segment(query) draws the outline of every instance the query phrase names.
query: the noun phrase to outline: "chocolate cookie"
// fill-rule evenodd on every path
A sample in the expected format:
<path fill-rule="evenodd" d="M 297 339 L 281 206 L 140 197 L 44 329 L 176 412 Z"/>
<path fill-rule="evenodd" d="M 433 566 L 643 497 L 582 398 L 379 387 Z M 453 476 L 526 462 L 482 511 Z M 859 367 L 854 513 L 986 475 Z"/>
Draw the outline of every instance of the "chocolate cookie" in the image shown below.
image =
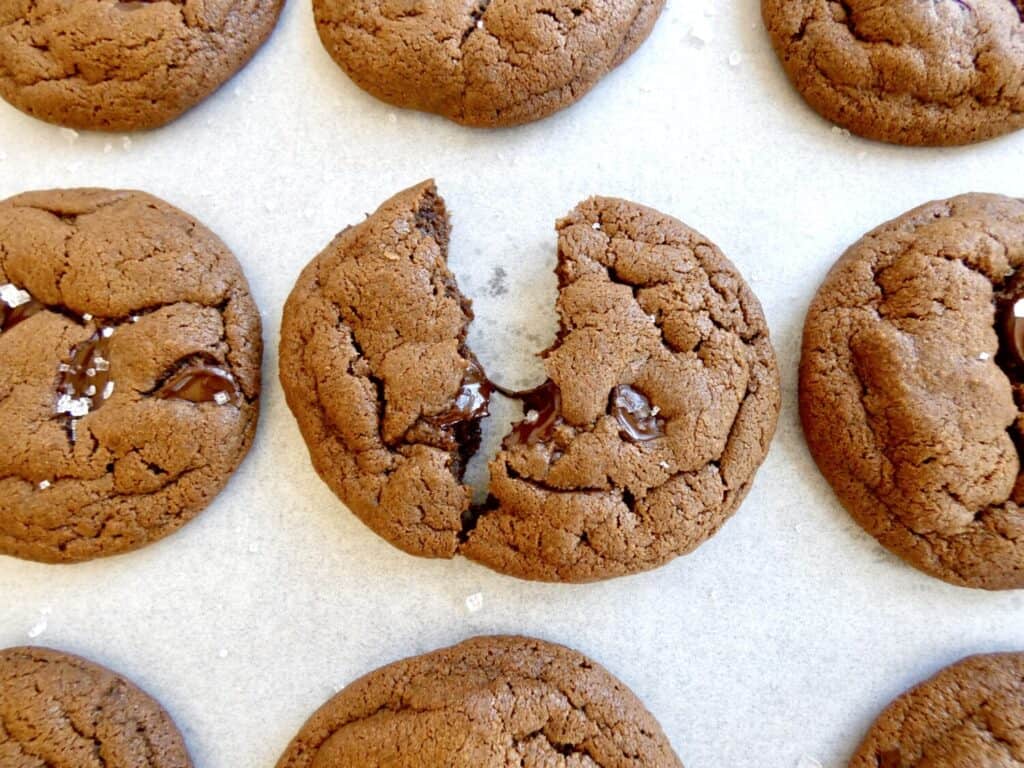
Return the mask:
<path fill-rule="evenodd" d="M 811 305 L 805 325 L 800 373 L 800 408 L 805 433 L 815 461 L 851 515 L 883 545 L 918 568 L 954 584 L 992 589 L 1024 587 L 1024 490 L 1020 457 L 1024 434 L 1024 271 L 1024 201 L 993 195 L 970 194 L 925 205 L 875 229 L 850 248 L 834 266 Z"/>
<path fill-rule="evenodd" d="M 980 141 L 1024 127 L 1024 0 L 801 0 L 762 0 L 762 13 L 775 49 L 793 83 L 811 106 L 825 118 L 867 138 L 909 145 L 956 145 Z"/>
<path fill-rule="evenodd" d="M 173 532 L 210 503 L 249 449 L 257 422 L 261 351 L 260 318 L 239 265 L 221 241 L 190 216 L 149 195 L 131 191 L 69 190 L 27 193 L 0 203 L 0 553 L 49 562 L 79 561 L 133 549 Z"/>
<path fill-rule="evenodd" d="M 902 695 L 879 716 L 849 764 L 849 768 L 1024 768 L 1024 653 L 1002 653 L 967 658 L 941 671 L 934 677 Z"/>
<path fill-rule="evenodd" d="M 541 119 L 579 100 L 609 71 L 624 61 L 648 36 L 664 4 L 664 0 L 630 0 L 590 2 L 579 0 L 479 0 L 472 2 L 409 0 L 312 0 L 319 33 L 326 50 L 358 85 L 380 99 L 398 106 L 437 113 L 464 125 L 486 127 L 507 126 Z"/>
<path fill-rule="evenodd" d="M 18 647 L 0 651 L 0 764 L 7 768 L 36 768 L 72 766 L 78 768 L 189 768 L 192 764 L 181 736 L 168 714 L 149 696 L 126 679 L 98 665 L 72 655 L 37 647 Z"/>
<path fill-rule="evenodd" d="M 403 768 L 434 766 L 485 768 L 559 766 L 681 768 L 680 762 L 657 722 L 628 688 L 593 661 L 567 648 L 527 637 L 476 637 L 461 644 L 383 667 L 354 682 L 321 707 L 302 728 L 279 761 L 276 768 L 345 768 L 349 766 Z"/>
<path fill-rule="evenodd" d="M 168 0 L 133 2 L 113 0 L 0 0 L 0 95 L 22 111 L 46 121 L 75 128 L 114 131 L 126 131 L 158 127 L 174 119 L 217 89 L 247 62 L 272 31 L 285 0 Z"/>
<path fill-rule="evenodd" d="M 779 387 L 774 354 L 760 306 L 738 273 L 711 242 L 672 218 L 630 202 L 592 197 L 558 223 L 559 334 L 553 347 L 542 353 L 549 380 L 530 392 L 511 392 L 490 382 L 464 340 L 472 312 L 446 265 L 449 225 L 444 205 L 429 181 L 397 195 L 361 224 L 345 230 L 304 270 L 285 307 L 280 350 L 281 380 L 320 476 L 361 519 L 396 546 L 414 554 L 448 558 L 460 552 L 495 569 L 524 578 L 557 581 L 589 581 L 650 569 L 697 547 L 720 527 L 741 502 L 767 449 L 779 410 Z M 527 416 L 513 428 L 490 467 L 491 499 L 476 507 L 461 477 L 467 460 L 478 449 L 481 420 L 495 391 L 523 400 Z"/>

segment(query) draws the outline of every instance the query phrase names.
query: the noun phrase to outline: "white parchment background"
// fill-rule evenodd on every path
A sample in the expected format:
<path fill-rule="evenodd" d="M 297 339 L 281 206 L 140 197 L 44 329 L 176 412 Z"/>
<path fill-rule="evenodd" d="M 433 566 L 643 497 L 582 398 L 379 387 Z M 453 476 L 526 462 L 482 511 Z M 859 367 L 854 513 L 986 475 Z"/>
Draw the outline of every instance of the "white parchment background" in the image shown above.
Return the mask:
<path fill-rule="evenodd" d="M 799 333 L 807 305 L 829 265 L 861 233 L 921 202 L 970 190 L 1024 194 L 1024 133 L 966 149 L 928 150 L 890 147 L 842 135 L 807 109 L 785 81 L 760 23 L 757 0 L 694 3 L 672 0 L 647 44 L 578 105 L 538 124 L 509 130 L 475 131 L 379 103 L 352 85 L 319 46 L 308 0 L 290 0 L 275 36 L 249 67 L 211 99 L 166 129 L 130 137 L 83 134 L 76 139 L 0 103 L 0 197 L 35 188 L 87 185 L 143 188 L 191 212 L 224 238 L 243 264 L 263 313 L 267 346 L 262 423 L 253 452 L 216 503 L 181 532 L 139 553 L 59 568 L 0 557 L 0 646 L 36 642 L 84 654 L 129 676 L 161 700 L 181 726 L 198 768 L 270 767 L 306 717 L 338 687 L 384 663 L 485 632 L 522 632 L 566 643 L 596 658 L 633 688 L 658 718 L 688 768 L 821 765 L 841 768 L 877 711 L 905 687 L 970 652 L 1024 647 L 1024 593 L 990 594 L 950 587 L 902 565 L 856 527 L 821 480 L 803 444 L 794 403 Z M 362 526 L 316 478 L 276 377 L 280 309 L 301 267 L 341 229 L 394 193 L 429 176 L 435 176 L 455 220 L 450 262 L 478 313 L 470 338 L 492 376 L 515 385 L 539 382 L 541 369 L 532 356 L 554 337 L 554 220 L 591 193 L 624 196 L 674 215 L 713 238 L 742 271 L 765 306 L 780 361 L 785 397 L 778 434 L 750 496 L 732 521 L 696 553 L 649 574 L 581 587 L 521 583 L 465 561 L 425 561 L 401 554 Z M 469 612 L 465 600 L 481 592 L 483 609 Z"/>

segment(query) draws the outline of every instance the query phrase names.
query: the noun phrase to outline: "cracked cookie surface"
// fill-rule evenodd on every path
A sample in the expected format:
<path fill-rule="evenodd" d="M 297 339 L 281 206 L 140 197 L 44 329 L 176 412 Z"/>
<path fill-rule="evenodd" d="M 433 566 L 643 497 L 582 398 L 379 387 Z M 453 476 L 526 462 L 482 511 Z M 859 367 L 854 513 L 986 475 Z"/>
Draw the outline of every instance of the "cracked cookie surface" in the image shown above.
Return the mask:
<path fill-rule="evenodd" d="M 877 140 L 910 145 L 958 145 L 984 140 L 1024 127 L 1024 5 L 1018 0 L 829 0 L 762 0 L 762 13 L 774 47 L 788 75 L 808 103 L 825 118 L 863 136 Z"/>
<path fill-rule="evenodd" d="M 552 767 L 681 768 L 681 764 L 657 722 L 629 689 L 596 663 L 568 648 L 527 637 L 476 637 L 458 645 L 382 667 L 348 686 L 311 716 L 279 761 L 276 768 L 345 768 L 349 766 L 408 768 L 426 765 L 535 768 Z"/>
<path fill-rule="evenodd" d="M 127 131 L 157 127 L 169 122 L 213 92 L 246 63 L 272 32 L 285 0 L 0 0 L 0 95 L 22 111 L 52 123 L 80 129 Z"/>
<path fill-rule="evenodd" d="M 672 218 L 627 201 L 592 197 L 559 223 L 560 332 L 554 346 L 542 354 L 549 380 L 531 392 L 511 393 L 488 381 L 464 339 L 472 313 L 447 266 L 448 224 L 444 206 L 429 181 L 393 197 L 364 223 L 346 230 L 305 269 L 286 305 L 281 336 L 281 380 L 319 474 L 343 501 L 377 533 L 409 553 L 442 558 L 461 553 L 499 571 L 523 578 L 556 581 L 592 581 L 653 568 L 694 548 L 714 533 L 739 505 L 767 451 L 779 410 L 779 386 L 774 354 L 760 306 L 736 270 L 712 243 Z M 479 441 L 479 421 L 487 414 L 487 397 L 496 390 L 524 401 L 526 416 L 514 426 L 490 467 L 490 499 L 474 506 L 461 472 Z"/>
<path fill-rule="evenodd" d="M 999 653 L 969 657 L 943 670 L 898 698 L 877 719 L 849 764 L 849 768 L 1007 768 L 1024 768 L 1024 653 Z"/>
<path fill-rule="evenodd" d="M 49 562 L 79 561 L 137 548 L 175 531 L 210 503 L 248 451 L 257 425 L 261 350 L 260 319 L 239 264 L 221 241 L 193 218 L 158 199 L 140 192 L 85 189 L 28 193 L 0 202 L 0 553 Z"/>
<path fill-rule="evenodd" d="M 1024 490 L 1019 453 L 1024 427 L 1024 380 L 1021 363 L 1007 359 L 1013 339 L 1000 329 L 1007 310 L 1012 313 L 1020 283 L 1016 276 L 1024 263 L 1024 201 L 996 195 L 971 194 L 923 205 L 875 229 L 846 251 L 830 272 L 811 305 L 805 324 L 800 372 L 800 409 L 805 435 L 816 462 L 849 513 L 887 548 L 921 570 L 955 584 L 992 589 L 1024 588 Z"/>
<path fill-rule="evenodd" d="M 40 647 L 17 647 L 0 650 L 0 764 L 7 768 L 188 768 L 192 765 L 182 738 L 170 717 L 154 700 L 126 679 L 103 667 L 75 656 Z"/>
<path fill-rule="evenodd" d="M 320 38 L 332 57 L 358 85 L 380 99 L 402 107 L 437 113 L 465 125 L 488 127 L 512 125 L 537 120 L 571 104 L 588 92 L 606 73 L 624 61 L 648 36 L 663 6 L 662 0 L 355 0 L 313 0 Z"/>

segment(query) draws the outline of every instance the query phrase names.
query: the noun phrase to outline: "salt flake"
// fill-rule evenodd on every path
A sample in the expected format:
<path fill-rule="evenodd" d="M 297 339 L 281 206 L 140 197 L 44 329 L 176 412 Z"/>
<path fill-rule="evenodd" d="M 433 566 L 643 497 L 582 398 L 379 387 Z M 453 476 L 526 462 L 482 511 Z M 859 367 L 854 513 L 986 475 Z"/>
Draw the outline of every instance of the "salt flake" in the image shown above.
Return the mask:
<path fill-rule="evenodd" d="M 38 483 L 38 490 L 44 490 L 48 489 L 51 485 L 50 481 L 44 480 Z"/>
<path fill-rule="evenodd" d="M 214 394 L 214 400 L 216 404 L 221 405 L 225 405 L 230 400 L 229 395 L 225 392 L 218 392 Z"/>
<path fill-rule="evenodd" d="M 113 393 L 115 388 L 115 381 L 108 381 L 105 386 L 101 396 L 103 400 L 109 399 Z"/>
<path fill-rule="evenodd" d="M 24 304 L 31 300 L 31 295 L 27 292 L 18 288 L 12 284 L 5 284 L 0 287 L 0 301 L 3 301 L 8 307 L 15 308 Z"/>

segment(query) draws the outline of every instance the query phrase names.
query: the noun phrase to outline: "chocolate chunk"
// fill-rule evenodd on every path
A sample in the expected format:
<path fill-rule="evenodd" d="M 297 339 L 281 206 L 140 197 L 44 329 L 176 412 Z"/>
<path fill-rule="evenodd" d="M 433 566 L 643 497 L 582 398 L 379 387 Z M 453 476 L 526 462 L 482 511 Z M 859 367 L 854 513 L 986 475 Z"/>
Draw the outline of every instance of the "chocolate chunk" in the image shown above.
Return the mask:
<path fill-rule="evenodd" d="M 4 303 L 0 302 L 0 332 L 5 332 L 10 330 L 17 325 L 32 316 L 45 309 L 44 305 L 34 300 L 30 300 L 17 306 L 11 307 Z"/>
<path fill-rule="evenodd" d="M 529 445 L 547 440 L 551 435 L 555 427 L 562 421 L 561 412 L 561 393 L 556 383 L 550 379 L 539 386 L 530 390 L 515 392 L 500 390 L 509 397 L 522 400 L 525 418 L 514 426 L 504 442 L 506 447 L 518 444 L 525 444 Z"/>
<path fill-rule="evenodd" d="M 664 419 L 658 417 L 658 409 L 652 406 L 647 397 L 629 385 L 620 385 L 613 388 L 610 398 L 609 410 L 621 427 L 620 434 L 623 438 L 635 442 L 649 441 L 664 436 Z"/>
<path fill-rule="evenodd" d="M 460 389 L 449 410 L 427 418 L 429 422 L 440 428 L 447 428 L 465 422 L 479 420 L 489 414 L 489 399 L 495 388 L 491 381 L 487 378 L 479 363 L 474 360 L 470 360 Z"/>
<path fill-rule="evenodd" d="M 57 413 L 67 413 L 72 419 L 81 417 L 102 406 L 113 393 L 114 385 L 110 370 L 109 353 L 110 338 L 115 330 L 111 327 L 99 328 L 88 340 L 72 347 L 69 361 L 61 365 L 61 374 L 58 386 Z"/>
<path fill-rule="evenodd" d="M 902 764 L 902 756 L 900 750 L 897 749 L 893 750 L 887 750 L 879 754 L 879 768 L 901 768 Z"/>
<path fill-rule="evenodd" d="M 1024 369 L 1024 290 L 1020 290 L 1022 286 L 1001 303 L 999 310 L 998 331 L 1000 342 L 1000 360 L 1003 364 L 1004 369 Z M 1011 376 L 1011 380 L 1020 377 Z"/>
<path fill-rule="evenodd" d="M 186 400 L 194 403 L 215 402 L 220 405 L 231 403 L 237 404 L 240 396 L 238 388 L 231 374 L 223 368 L 207 363 L 197 363 L 184 366 L 168 379 L 155 393 L 157 397 L 164 399 L 177 399 Z"/>

